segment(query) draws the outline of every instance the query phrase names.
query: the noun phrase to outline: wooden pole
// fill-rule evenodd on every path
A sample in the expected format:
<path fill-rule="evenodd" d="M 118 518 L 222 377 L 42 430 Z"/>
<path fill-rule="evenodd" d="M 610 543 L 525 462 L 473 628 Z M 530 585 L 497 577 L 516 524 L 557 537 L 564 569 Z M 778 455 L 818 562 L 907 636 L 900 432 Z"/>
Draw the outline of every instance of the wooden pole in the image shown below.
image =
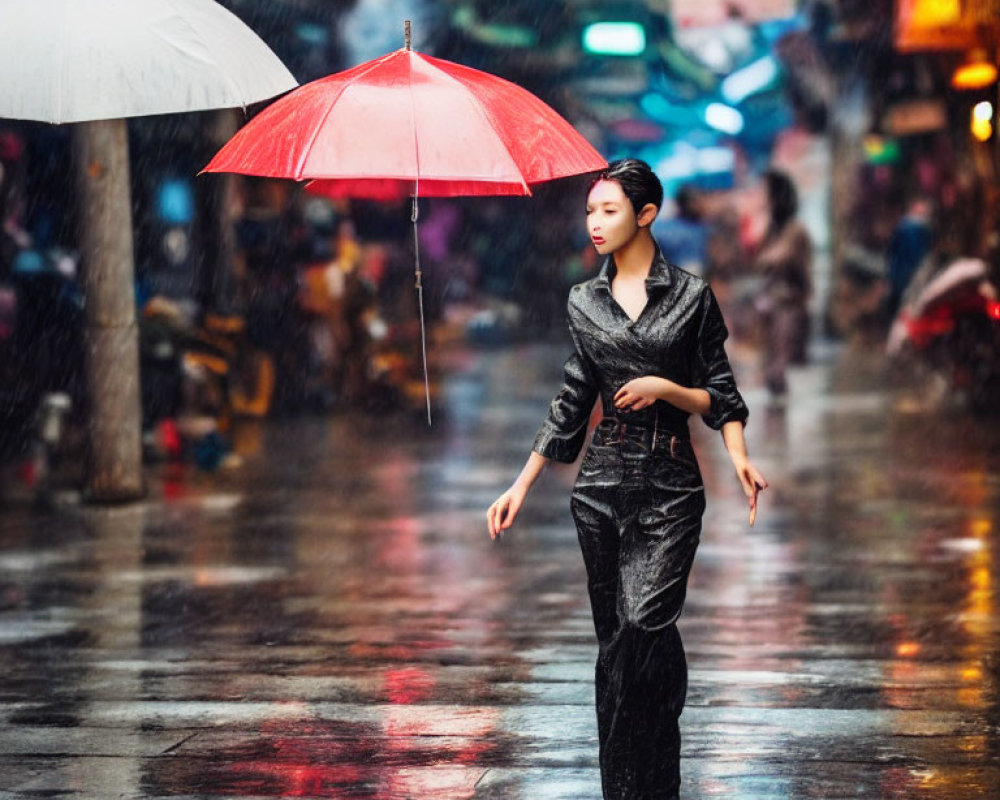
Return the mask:
<path fill-rule="evenodd" d="M 144 494 L 141 451 L 141 418 L 138 331 L 136 319 L 127 124 L 123 119 L 79 123 L 74 126 L 73 141 L 81 224 L 81 282 L 86 304 L 85 341 L 89 407 L 87 424 L 88 452 L 85 493 L 89 501 L 101 503 L 134 501 Z"/>

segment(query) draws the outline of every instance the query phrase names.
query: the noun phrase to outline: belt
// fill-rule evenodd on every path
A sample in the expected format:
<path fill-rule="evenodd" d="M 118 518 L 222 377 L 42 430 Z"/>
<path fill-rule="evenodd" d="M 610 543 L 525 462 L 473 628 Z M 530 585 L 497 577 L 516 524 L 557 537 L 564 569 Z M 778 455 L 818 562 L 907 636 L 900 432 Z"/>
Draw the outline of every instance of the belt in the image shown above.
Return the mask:
<path fill-rule="evenodd" d="M 679 442 L 688 442 L 687 431 L 681 435 L 664 424 L 656 411 L 651 415 L 631 420 L 628 414 L 602 417 L 595 430 L 605 444 L 643 443 L 651 452 L 659 446 L 669 446 L 672 457 Z"/>

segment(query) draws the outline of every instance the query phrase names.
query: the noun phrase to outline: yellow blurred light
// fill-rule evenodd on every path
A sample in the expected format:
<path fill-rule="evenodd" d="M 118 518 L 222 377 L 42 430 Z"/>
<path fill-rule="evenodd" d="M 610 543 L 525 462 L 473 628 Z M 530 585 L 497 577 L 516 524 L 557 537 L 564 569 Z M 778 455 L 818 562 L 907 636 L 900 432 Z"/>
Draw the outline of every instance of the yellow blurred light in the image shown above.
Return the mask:
<path fill-rule="evenodd" d="M 970 124 L 970 132 L 975 139 L 980 142 L 984 142 L 988 140 L 992 134 L 993 130 L 993 126 L 990 118 L 984 119 L 973 113 Z"/>
<path fill-rule="evenodd" d="M 914 24 L 921 27 L 933 27 L 956 23 L 961 20 L 961 7 L 960 0 L 913 0 L 911 7 L 911 19 Z"/>
<path fill-rule="evenodd" d="M 915 656 L 919 653 L 921 648 L 919 643 L 913 642 L 902 642 L 897 647 L 897 655 L 901 657 L 911 657 Z"/>
<path fill-rule="evenodd" d="M 975 139 L 980 142 L 988 141 L 993 131 L 992 124 L 988 121 L 982 121 L 978 120 L 973 122 L 971 129 L 972 134 Z"/>
<path fill-rule="evenodd" d="M 957 743 L 959 751 L 970 754 L 983 755 L 990 751 L 992 744 L 992 738 L 988 735 L 977 735 L 975 736 L 964 736 L 961 741 Z"/>
<path fill-rule="evenodd" d="M 980 680 L 983 676 L 982 670 L 978 667 L 966 667 L 961 672 L 962 681 L 974 682 Z"/>
<path fill-rule="evenodd" d="M 978 49 L 970 53 L 965 63 L 958 67 L 952 75 L 951 84 L 954 89 L 979 89 L 987 87 L 996 82 L 998 75 L 997 66 L 987 59 L 985 51 Z"/>
<path fill-rule="evenodd" d="M 990 589 L 992 580 L 991 570 L 987 567 L 978 567 L 972 571 L 970 576 L 972 585 L 978 590 L 986 591 Z"/>
<path fill-rule="evenodd" d="M 969 708 L 981 708 L 984 702 L 984 693 L 981 687 L 969 687 L 960 689 L 956 692 L 956 699 L 959 705 Z"/>

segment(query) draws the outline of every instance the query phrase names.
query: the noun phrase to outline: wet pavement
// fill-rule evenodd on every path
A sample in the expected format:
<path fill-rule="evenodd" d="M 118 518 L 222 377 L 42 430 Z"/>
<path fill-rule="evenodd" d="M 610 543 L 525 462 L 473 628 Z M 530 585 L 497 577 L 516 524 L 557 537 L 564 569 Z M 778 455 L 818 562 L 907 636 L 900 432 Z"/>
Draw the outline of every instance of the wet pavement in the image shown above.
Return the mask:
<path fill-rule="evenodd" d="M 523 346 L 484 352 L 454 350 L 432 430 L 411 419 L 346 416 L 251 425 L 240 430 L 241 468 L 212 474 L 158 472 L 148 500 L 132 507 L 40 513 L 12 503 L 0 515 L 0 798 L 296 797 L 410 799 L 596 800 L 600 797 L 592 687 L 595 646 L 568 499 L 574 468 L 553 467 L 534 489 L 515 534 L 493 546 L 485 530 L 484 509 L 517 473 L 560 374 L 563 346 Z M 817 365 L 792 376 L 792 403 L 785 413 L 768 413 L 746 364 L 750 452 L 771 481 L 756 528 L 748 529 L 737 485 L 714 433 L 693 424 L 709 497 L 704 533 L 681 626 L 691 670 L 689 703 L 682 719 L 684 799 L 993 798 L 1000 796 L 1000 644 L 996 594 L 1000 497 L 1000 426 L 957 415 L 903 413 L 880 387 L 881 363 L 869 354 L 827 352 Z"/>

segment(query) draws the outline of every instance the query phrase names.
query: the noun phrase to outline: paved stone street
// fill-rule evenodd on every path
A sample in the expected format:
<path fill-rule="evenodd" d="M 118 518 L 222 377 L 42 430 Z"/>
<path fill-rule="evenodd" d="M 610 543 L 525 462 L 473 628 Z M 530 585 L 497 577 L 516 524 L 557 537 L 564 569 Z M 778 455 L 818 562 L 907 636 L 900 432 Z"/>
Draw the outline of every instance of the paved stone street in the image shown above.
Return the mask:
<path fill-rule="evenodd" d="M 406 799 L 596 800 L 600 797 L 592 687 L 595 647 L 581 564 L 567 503 L 575 468 L 552 468 L 536 486 L 515 533 L 496 546 L 485 531 L 484 509 L 517 473 L 558 380 L 564 346 L 524 346 L 488 351 L 453 351 L 432 430 L 416 419 L 339 416 L 245 426 L 239 434 L 244 467 L 219 474 L 157 472 L 147 501 L 132 507 L 37 513 L 13 504 L 0 512 L 0 798 L 295 797 Z M 693 422 L 710 504 L 681 629 L 691 669 L 689 703 L 682 719 L 684 799 L 787 800 L 857 798 L 960 800 L 1000 797 L 1000 643 L 996 595 L 1000 497 L 1000 433 L 995 422 L 898 411 L 879 385 L 879 359 L 830 352 L 793 378 L 791 407 L 784 413 L 766 413 L 763 394 L 748 380 L 750 453 L 771 481 L 756 528 L 747 528 L 744 502 L 716 434 Z"/>

